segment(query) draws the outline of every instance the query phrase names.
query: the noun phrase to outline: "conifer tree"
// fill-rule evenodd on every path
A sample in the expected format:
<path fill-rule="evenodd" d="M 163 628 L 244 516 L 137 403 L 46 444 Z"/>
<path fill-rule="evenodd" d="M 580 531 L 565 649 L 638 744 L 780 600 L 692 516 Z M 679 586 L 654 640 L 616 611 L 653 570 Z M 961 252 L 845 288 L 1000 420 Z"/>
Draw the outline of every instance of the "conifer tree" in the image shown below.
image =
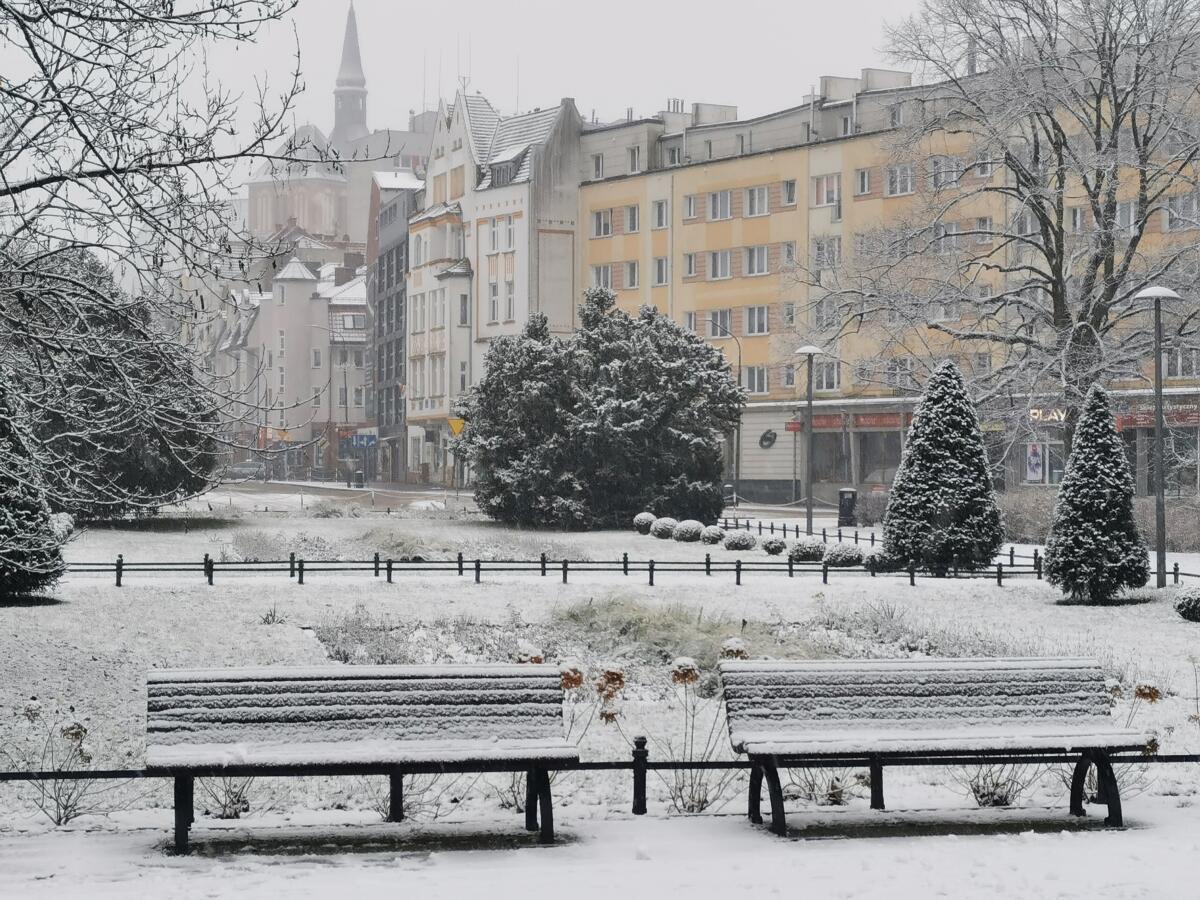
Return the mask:
<path fill-rule="evenodd" d="M 942 576 L 955 564 L 966 569 L 988 565 L 999 550 L 1003 537 L 1000 514 L 995 498 L 988 460 L 978 420 L 958 368 L 947 360 L 934 372 L 916 409 L 901 463 L 895 476 L 883 522 L 885 553 L 894 558 L 930 569 Z"/>
<path fill-rule="evenodd" d="M 59 541 L 50 526 L 50 510 L 41 490 L 29 476 L 28 455 L 24 453 L 14 437 L 9 402 L 0 389 L 0 597 L 18 597 L 52 585 L 64 571 Z"/>
<path fill-rule="evenodd" d="M 1149 579 L 1148 551 L 1137 530 L 1133 507 L 1134 485 L 1131 468 L 1115 426 L 1106 391 L 1098 385 L 1091 388 L 1076 427 L 1074 443 L 1059 490 L 1054 519 L 1046 549 L 1046 572 L 1048 580 L 1077 602 L 1107 603 L 1124 587 L 1142 587 Z"/>

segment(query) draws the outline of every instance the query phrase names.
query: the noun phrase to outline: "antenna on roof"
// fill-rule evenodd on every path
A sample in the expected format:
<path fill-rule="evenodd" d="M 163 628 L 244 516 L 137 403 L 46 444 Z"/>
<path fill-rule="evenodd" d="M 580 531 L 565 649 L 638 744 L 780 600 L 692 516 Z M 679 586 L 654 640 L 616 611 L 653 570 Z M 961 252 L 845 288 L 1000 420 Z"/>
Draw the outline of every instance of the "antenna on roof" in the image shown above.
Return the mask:
<path fill-rule="evenodd" d="M 428 111 L 427 94 L 427 50 L 423 50 L 423 69 L 422 92 L 422 112 Z"/>
<path fill-rule="evenodd" d="M 519 55 L 517 55 L 515 60 L 516 74 L 515 101 L 515 113 L 519 115 L 520 109 L 519 99 L 520 87 L 520 66 Z"/>

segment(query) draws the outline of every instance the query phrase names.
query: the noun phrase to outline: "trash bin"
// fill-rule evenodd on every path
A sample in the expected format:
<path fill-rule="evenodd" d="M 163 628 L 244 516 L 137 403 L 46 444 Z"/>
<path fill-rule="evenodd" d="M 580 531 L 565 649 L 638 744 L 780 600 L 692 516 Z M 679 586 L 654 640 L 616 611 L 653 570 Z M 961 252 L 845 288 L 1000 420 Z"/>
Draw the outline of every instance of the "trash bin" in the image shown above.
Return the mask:
<path fill-rule="evenodd" d="M 856 508 L 857 490 L 853 488 L 847 487 L 839 490 L 838 516 L 838 528 L 853 527 L 857 524 L 855 512 Z"/>
<path fill-rule="evenodd" d="M 365 474 L 363 470 L 357 470 L 355 473 L 355 488 L 364 488 L 365 482 Z"/>

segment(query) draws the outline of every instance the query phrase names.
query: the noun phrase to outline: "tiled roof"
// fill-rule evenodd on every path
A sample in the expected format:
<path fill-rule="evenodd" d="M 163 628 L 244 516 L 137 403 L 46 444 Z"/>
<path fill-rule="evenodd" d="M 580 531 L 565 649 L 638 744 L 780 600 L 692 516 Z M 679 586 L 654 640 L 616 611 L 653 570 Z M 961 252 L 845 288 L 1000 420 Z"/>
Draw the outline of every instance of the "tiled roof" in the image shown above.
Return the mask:
<path fill-rule="evenodd" d="M 421 190 L 425 183 L 420 179 L 409 169 L 397 169 L 393 170 L 374 171 L 372 174 L 375 181 L 382 190 Z"/>
<path fill-rule="evenodd" d="M 309 268 L 302 263 L 297 257 L 293 256 L 284 268 L 276 275 L 274 280 L 278 281 L 283 280 L 300 280 L 317 281 L 316 277 Z"/>
<path fill-rule="evenodd" d="M 509 117 L 498 122 L 491 143 L 487 159 L 487 168 L 478 186 L 481 191 L 491 187 L 491 166 L 510 162 L 518 163 L 518 168 L 509 183 L 521 183 L 529 180 L 531 173 L 533 147 L 544 144 L 549 137 L 560 112 L 560 106 Z"/>
<path fill-rule="evenodd" d="M 464 257 L 436 274 L 436 278 L 440 279 L 458 276 L 472 276 L 472 267 L 469 259 Z"/>
<path fill-rule="evenodd" d="M 443 203 L 437 204 L 419 212 L 409 219 L 410 224 L 414 224 L 429 219 L 436 218 L 444 214 L 454 214 L 461 215 L 461 207 L 457 202 L 451 204 Z"/>
<path fill-rule="evenodd" d="M 481 163 L 485 162 L 491 146 L 491 141 L 500 118 L 499 114 L 485 97 L 480 94 L 461 94 L 464 104 L 464 110 L 467 120 L 469 137 L 472 147 L 474 158 Z"/>

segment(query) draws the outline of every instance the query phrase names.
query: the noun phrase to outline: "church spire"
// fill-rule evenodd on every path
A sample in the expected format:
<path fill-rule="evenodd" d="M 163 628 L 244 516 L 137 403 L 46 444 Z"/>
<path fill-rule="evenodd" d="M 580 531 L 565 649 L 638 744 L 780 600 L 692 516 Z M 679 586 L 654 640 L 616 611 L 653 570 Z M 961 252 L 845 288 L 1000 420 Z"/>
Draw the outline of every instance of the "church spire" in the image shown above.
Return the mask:
<path fill-rule="evenodd" d="M 351 143 L 369 134 L 365 119 L 366 81 L 362 68 L 355 12 L 352 1 L 349 6 L 344 37 L 341 61 L 335 85 L 335 121 L 330 140 L 334 147 L 344 154 Z"/>

